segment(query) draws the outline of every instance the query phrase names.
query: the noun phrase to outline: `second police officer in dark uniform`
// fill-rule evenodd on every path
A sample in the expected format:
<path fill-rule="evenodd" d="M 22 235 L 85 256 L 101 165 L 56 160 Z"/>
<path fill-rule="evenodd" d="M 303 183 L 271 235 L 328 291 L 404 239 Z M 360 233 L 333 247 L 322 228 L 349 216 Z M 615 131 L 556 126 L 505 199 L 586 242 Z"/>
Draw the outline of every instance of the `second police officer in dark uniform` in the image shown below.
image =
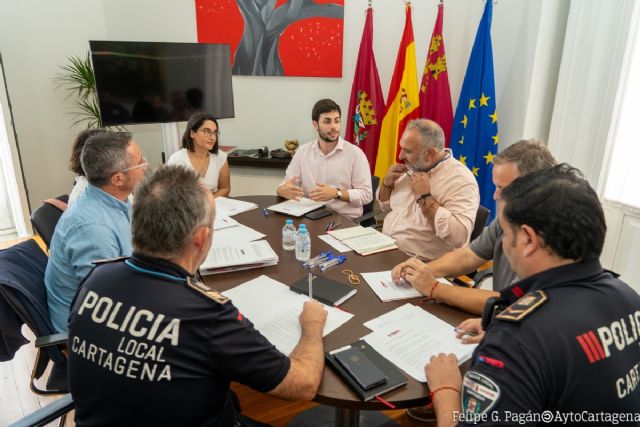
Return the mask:
<path fill-rule="evenodd" d="M 212 194 L 199 185 L 196 174 L 184 168 L 172 166 L 161 168 L 137 190 L 132 222 L 134 254 L 131 258 L 105 262 L 95 268 L 82 285 L 72 309 L 69 328 L 69 367 L 70 387 L 76 406 L 76 422 L 83 426 L 114 425 L 231 426 L 241 419 L 236 397 L 229 387 L 230 381 L 237 381 L 260 391 L 291 399 L 310 399 L 315 395 L 323 369 L 322 331 L 326 313 L 318 302 L 307 303 L 300 317 L 303 336 L 289 358 L 282 354 L 239 312 L 227 298 L 197 282 L 193 275 L 210 249 L 214 215 Z"/>
<path fill-rule="evenodd" d="M 442 354 L 433 358 L 425 368 L 440 426 L 452 424 L 511 425 L 554 423 L 570 425 L 578 423 L 640 425 L 640 295 L 610 272 L 603 269 L 598 260 L 603 246 L 606 229 L 604 215 L 596 194 L 577 170 L 565 164 L 520 178 L 502 192 L 503 205 L 500 220 L 504 232 L 503 245 L 511 266 L 522 280 L 501 292 L 501 299 L 487 306 L 483 320 L 486 331 L 474 355 L 471 369 L 461 378 L 454 356 Z M 461 328 L 476 332 L 482 332 L 479 318 L 461 323 Z"/>

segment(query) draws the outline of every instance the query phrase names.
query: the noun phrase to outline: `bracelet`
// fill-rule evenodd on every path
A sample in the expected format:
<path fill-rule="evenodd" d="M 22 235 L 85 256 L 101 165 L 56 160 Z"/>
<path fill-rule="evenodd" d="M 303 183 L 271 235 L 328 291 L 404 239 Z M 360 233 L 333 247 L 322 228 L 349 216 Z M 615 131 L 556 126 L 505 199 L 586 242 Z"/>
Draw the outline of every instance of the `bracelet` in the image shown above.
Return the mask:
<path fill-rule="evenodd" d="M 432 288 L 430 292 L 429 297 L 430 299 L 435 300 L 435 298 L 433 296 L 435 290 L 440 283 L 438 280 L 435 280 L 435 283 Z"/>
<path fill-rule="evenodd" d="M 436 393 L 442 390 L 447 389 L 455 391 L 460 394 L 460 390 L 452 386 L 442 386 L 438 388 L 429 392 L 429 398 L 432 404 Z"/>
<path fill-rule="evenodd" d="M 430 193 L 431 192 L 428 192 L 421 195 L 416 199 L 416 203 L 420 205 L 422 205 L 427 198 L 432 197 Z"/>

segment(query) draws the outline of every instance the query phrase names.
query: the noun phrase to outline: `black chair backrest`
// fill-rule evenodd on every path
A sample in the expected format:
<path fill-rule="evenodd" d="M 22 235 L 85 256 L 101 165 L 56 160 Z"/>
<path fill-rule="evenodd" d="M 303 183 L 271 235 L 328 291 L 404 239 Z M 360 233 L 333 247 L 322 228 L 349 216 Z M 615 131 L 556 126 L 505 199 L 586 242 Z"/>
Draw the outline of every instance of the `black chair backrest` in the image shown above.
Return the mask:
<path fill-rule="evenodd" d="M 44 203 L 34 211 L 31 216 L 31 222 L 35 230 L 42 239 L 48 248 L 50 247 L 50 243 L 55 229 L 55 227 L 63 212 L 56 207 L 48 203 Z M 66 203 L 68 202 L 68 195 L 63 195 L 56 198 Z"/>
<path fill-rule="evenodd" d="M 490 211 L 482 205 L 479 205 L 476 215 L 474 226 L 470 237 L 470 241 L 475 240 L 482 232 L 485 226 L 490 215 Z"/>
<path fill-rule="evenodd" d="M 375 201 L 375 195 L 377 191 L 379 185 L 380 179 L 378 176 L 373 175 L 371 176 L 372 184 L 372 188 L 373 198 L 371 202 L 363 206 L 363 215 L 372 212 L 374 207 Z"/>
<path fill-rule="evenodd" d="M 378 176 L 373 175 L 371 176 L 372 184 L 372 188 L 373 198 L 371 202 L 363 206 L 363 212 L 362 217 L 372 212 L 374 208 L 375 204 L 375 196 L 379 185 L 380 179 Z M 374 218 L 361 224 L 363 226 L 368 226 L 376 222 Z"/>

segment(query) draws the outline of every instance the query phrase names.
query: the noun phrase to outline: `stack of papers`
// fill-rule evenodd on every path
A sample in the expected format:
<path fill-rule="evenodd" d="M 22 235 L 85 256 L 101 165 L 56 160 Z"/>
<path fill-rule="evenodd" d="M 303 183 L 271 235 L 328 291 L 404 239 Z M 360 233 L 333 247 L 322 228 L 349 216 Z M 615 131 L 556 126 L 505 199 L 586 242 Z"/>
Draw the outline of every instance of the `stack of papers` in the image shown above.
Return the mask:
<path fill-rule="evenodd" d="M 224 197 L 218 197 L 215 199 L 216 205 L 216 214 L 223 216 L 231 216 L 254 209 L 258 207 L 255 203 L 248 202 Z"/>
<path fill-rule="evenodd" d="M 200 269 L 202 274 L 215 274 L 233 271 L 237 271 L 273 265 L 278 264 L 278 257 L 267 241 L 261 240 L 262 241 L 240 243 L 236 244 L 219 247 L 212 247 L 209 252 L 205 261 L 201 264 Z"/>
<path fill-rule="evenodd" d="M 379 252 L 395 249 L 397 248 L 395 241 L 390 237 L 381 233 L 373 228 L 369 227 L 356 226 L 348 228 L 329 231 L 329 234 L 362 255 L 367 255 Z"/>
<path fill-rule="evenodd" d="M 391 277 L 391 271 L 380 271 L 382 272 L 361 273 L 361 275 L 382 302 L 384 302 L 414 298 L 423 296 L 419 291 L 412 287 L 410 283 L 402 280 L 397 284 L 394 283 Z M 452 285 L 449 281 L 443 278 L 436 278 L 441 284 Z"/>
<path fill-rule="evenodd" d="M 302 310 L 304 302 L 309 301 L 307 297 L 293 292 L 284 284 L 263 275 L 257 278 L 240 285 L 230 290 L 223 292 L 243 314 L 250 319 L 256 329 L 261 333 L 280 351 L 286 355 L 290 354 L 299 341 L 301 334 L 301 328 L 299 322 L 299 316 Z M 337 308 L 324 306 L 328 313 L 322 336 L 327 335 L 351 319 L 353 315 Z"/>
<path fill-rule="evenodd" d="M 261 239 L 266 236 L 266 235 L 240 223 L 234 226 L 215 230 L 213 241 L 213 247 L 216 248 L 224 247 L 238 243 L 245 243 Z"/>
<path fill-rule="evenodd" d="M 288 200 L 284 202 L 268 207 L 268 209 L 273 211 L 282 213 L 296 217 L 301 216 L 311 211 L 319 208 L 325 205 L 327 202 L 316 202 L 310 199 L 303 197 L 297 201 L 295 200 Z"/>
<path fill-rule="evenodd" d="M 460 340 L 456 338 L 454 327 L 418 307 L 411 304 L 407 304 L 363 324 L 374 332 L 362 338 L 383 356 L 417 380 L 426 382 L 424 367 L 432 356 L 442 353 L 454 353 L 460 365 L 471 357 L 476 345 L 462 344 Z"/>

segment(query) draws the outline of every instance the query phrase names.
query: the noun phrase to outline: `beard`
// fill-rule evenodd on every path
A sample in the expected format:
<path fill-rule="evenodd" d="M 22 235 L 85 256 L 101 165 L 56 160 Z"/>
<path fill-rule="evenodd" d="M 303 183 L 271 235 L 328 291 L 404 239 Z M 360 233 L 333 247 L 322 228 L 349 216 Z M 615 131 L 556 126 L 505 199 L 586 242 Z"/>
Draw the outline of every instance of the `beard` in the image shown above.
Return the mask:
<path fill-rule="evenodd" d="M 430 170 L 432 166 L 425 161 L 421 159 L 417 161 L 410 164 L 406 163 L 407 168 L 414 172 L 426 172 Z"/>
<path fill-rule="evenodd" d="M 335 137 L 330 137 L 331 133 L 325 132 L 319 131 L 318 130 L 319 139 L 324 142 L 331 143 L 338 141 L 339 137 L 339 131 L 337 132 Z"/>

